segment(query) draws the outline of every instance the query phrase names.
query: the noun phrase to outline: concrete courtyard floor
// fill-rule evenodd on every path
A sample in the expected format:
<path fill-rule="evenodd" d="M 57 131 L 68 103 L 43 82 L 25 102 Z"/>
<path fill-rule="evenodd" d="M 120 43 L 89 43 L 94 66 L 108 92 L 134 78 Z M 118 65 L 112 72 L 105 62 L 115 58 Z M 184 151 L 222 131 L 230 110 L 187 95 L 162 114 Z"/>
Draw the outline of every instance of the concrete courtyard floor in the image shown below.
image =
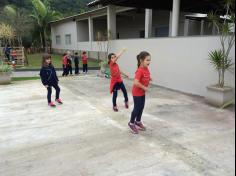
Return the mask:
<path fill-rule="evenodd" d="M 111 96 L 109 92 L 109 79 L 97 78 L 95 74 L 85 76 L 61 78 L 60 83 L 64 104 L 54 109 L 49 108 L 46 103 L 46 91 L 39 80 L 34 81 L 18 82 L 5 86 L 0 86 L 0 176 L 7 176 L 235 176 L 235 121 L 234 108 L 225 110 L 216 109 L 204 103 L 204 99 L 179 93 L 152 85 L 147 95 L 146 109 L 143 116 L 143 120 L 149 130 L 138 135 L 131 134 L 127 126 L 133 106 L 132 97 L 130 96 L 130 110 L 125 110 L 121 93 L 119 95 L 119 101 L 120 112 L 114 113 L 111 108 Z M 130 95 L 132 83 L 132 81 L 125 80 Z"/>

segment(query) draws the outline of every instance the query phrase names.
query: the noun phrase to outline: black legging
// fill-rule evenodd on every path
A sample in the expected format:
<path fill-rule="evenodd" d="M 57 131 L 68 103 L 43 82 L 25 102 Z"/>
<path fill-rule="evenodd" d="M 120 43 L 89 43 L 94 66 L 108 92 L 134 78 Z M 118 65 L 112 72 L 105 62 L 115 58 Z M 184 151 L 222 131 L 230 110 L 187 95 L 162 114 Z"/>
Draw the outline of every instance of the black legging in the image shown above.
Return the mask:
<path fill-rule="evenodd" d="M 69 65 L 68 68 L 68 74 L 72 75 L 73 73 L 73 69 L 71 65 Z"/>
<path fill-rule="evenodd" d="M 79 64 L 75 64 L 75 74 L 79 74 Z"/>
<path fill-rule="evenodd" d="M 83 72 L 86 73 L 88 72 L 88 64 L 83 64 Z"/>
<path fill-rule="evenodd" d="M 63 67 L 63 72 L 62 76 L 67 76 L 68 74 L 68 69 L 64 64 Z"/>
<path fill-rule="evenodd" d="M 127 91 L 123 82 L 119 83 L 116 83 L 113 89 L 113 105 L 114 107 L 117 106 L 116 99 L 117 101 L 118 91 L 120 89 L 121 89 L 123 93 L 125 100 L 125 102 L 128 102 L 128 96 Z"/>
<path fill-rule="evenodd" d="M 134 108 L 132 113 L 130 122 L 133 123 L 135 123 L 135 121 L 137 122 L 141 122 L 141 119 L 142 115 L 145 105 L 145 94 L 144 96 L 136 97 L 135 96 L 133 97 L 134 101 Z"/>
<path fill-rule="evenodd" d="M 47 96 L 48 102 L 48 103 L 52 103 L 51 102 L 52 88 L 53 86 L 56 91 L 56 99 L 59 99 L 60 93 L 60 86 L 59 88 L 58 84 L 53 84 L 55 85 L 52 85 L 47 88 L 48 92 Z"/>

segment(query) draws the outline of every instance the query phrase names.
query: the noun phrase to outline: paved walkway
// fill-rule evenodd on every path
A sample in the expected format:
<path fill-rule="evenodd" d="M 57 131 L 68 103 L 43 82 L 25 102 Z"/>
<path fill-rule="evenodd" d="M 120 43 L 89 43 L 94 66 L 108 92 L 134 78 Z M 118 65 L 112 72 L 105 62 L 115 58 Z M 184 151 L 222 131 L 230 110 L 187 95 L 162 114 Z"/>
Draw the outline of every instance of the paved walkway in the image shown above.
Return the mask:
<path fill-rule="evenodd" d="M 75 77 L 61 78 L 60 83 L 62 91 L 62 97 L 65 103 L 55 109 L 51 109 L 47 106 L 45 97 L 46 91 L 39 81 L 18 82 L 7 86 L 0 86 L 0 176 L 7 176 L 235 176 L 235 121 L 234 110 L 219 110 L 205 104 L 203 99 L 189 96 L 157 87 L 151 87 L 147 97 L 147 103 L 143 119 L 148 128 L 147 132 L 143 132 L 139 135 L 134 135 L 129 132 L 127 125 L 133 105 L 130 100 L 131 109 L 125 110 L 121 93 L 119 99 L 120 113 L 114 113 L 111 108 L 111 97 L 109 93 L 109 80 L 90 75 Z M 125 81 L 130 93 L 132 81 Z"/>

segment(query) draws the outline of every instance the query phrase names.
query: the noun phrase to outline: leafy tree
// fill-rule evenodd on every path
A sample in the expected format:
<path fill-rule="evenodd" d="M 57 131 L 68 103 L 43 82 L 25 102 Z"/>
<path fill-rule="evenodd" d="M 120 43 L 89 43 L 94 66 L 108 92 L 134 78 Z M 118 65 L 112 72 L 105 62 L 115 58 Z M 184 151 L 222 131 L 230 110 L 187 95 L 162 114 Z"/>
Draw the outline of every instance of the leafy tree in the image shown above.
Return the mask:
<path fill-rule="evenodd" d="M 41 41 L 43 48 L 47 49 L 47 42 L 49 39 L 50 28 L 49 23 L 50 22 L 61 18 L 61 14 L 51 9 L 50 3 L 48 0 L 44 0 L 43 2 L 40 0 L 32 0 L 33 7 L 33 12 L 30 16 L 34 19 L 40 31 L 40 35 Z"/>
<path fill-rule="evenodd" d="M 2 19 L 2 21 L 10 25 L 13 29 L 16 35 L 16 38 L 19 45 L 22 46 L 22 38 L 26 36 L 30 31 L 32 27 L 32 20 L 30 20 L 28 15 L 28 11 L 22 8 L 17 8 L 16 6 L 10 5 L 8 5 L 4 7 L 3 12 L 1 15 Z"/>

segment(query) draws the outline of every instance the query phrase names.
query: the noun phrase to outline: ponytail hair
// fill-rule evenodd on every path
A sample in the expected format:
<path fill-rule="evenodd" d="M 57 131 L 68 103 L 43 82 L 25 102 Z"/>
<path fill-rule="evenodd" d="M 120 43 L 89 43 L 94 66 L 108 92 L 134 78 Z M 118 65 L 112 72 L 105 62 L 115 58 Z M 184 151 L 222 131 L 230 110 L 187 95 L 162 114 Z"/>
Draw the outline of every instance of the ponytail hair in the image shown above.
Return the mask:
<path fill-rule="evenodd" d="M 137 64 L 139 69 L 140 66 L 142 61 L 144 61 L 146 58 L 147 57 L 151 55 L 148 53 L 149 52 L 143 51 L 138 55 L 137 56 L 137 60 L 138 64 Z"/>
<path fill-rule="evenodd" d="M 111 59 L 113 55 L 116 55 L 114 53 L 110 53 L 108 56 L 108 63 L 110 66 Z"/>

